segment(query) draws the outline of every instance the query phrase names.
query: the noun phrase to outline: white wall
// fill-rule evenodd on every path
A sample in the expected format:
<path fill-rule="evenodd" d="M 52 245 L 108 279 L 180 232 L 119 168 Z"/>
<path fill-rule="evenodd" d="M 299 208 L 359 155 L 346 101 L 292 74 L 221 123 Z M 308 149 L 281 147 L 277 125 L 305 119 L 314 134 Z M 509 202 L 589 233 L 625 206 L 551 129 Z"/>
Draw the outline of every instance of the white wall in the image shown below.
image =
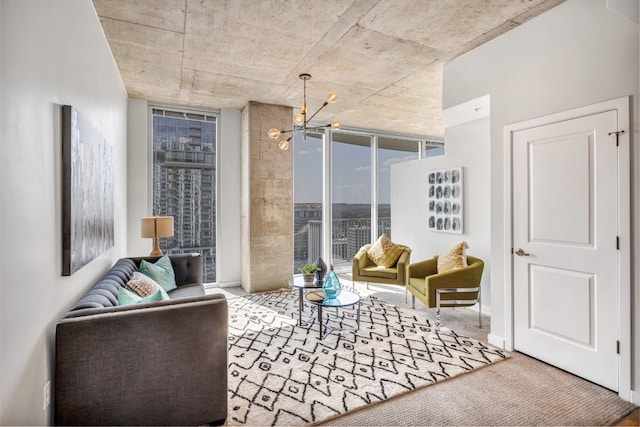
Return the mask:
<path fill-rule="evenodd" d="M 43 389 L 46 382 L 53 379 L 53 342 L 55 323 L 64 313 L 116 260 L 126 253 L 126 94 L 91 1 L 65 0 L 48 1 L 32 0 L 1 0 L 0 5 L 1 75 L 0 86 L 1 99 L 0 204 L 0 378 L 0 425 L 43 425 L 50 422 L 50 409 L 43 411 Z M 61 104 L 73 105 L 115 149 L 115 246 L 68 278 L 61 276 L 62 251 L 61 218 Z"/>
<path fill-rule="evenodd" d="M 222 110 L 221 119 L 221 138 L 219 150 L 218 209 L 218 260 L 219 264 L 218 271 L 219 275 L 218 282 L 221 287 L 240 285 L 242 265 L 241 260 L 241 164 L 241 112 L 234 110 Z"/>
<path fill-rule="evenodd" d="M 397 164 L 391 166 L 391 218 L 394 241 L 412 247 L 411 262 L 423 260 L 444 252 L 463 240 L 468 243 L 467 253 L 485 261 L 482 283 L 482 298 L 483 312 L 491 312 L 490 285 L 491 270 L 490 255 L 490 206 L 488 202 L 490 194 L 489 146 L 489 118 L 485 118 L 461 123 L 445 129 L 445 155 Z M 464 167 L 464 225 L 462 234 L 448 233 L 427 230 L 428 206 L 428 173 L 433 170 L 452 168 Z"/>
<path fill-rule="evenodd" d="M 241 273 L 240 238 L 240 110 L 222 110 L 220 114 L 220 138 L 218 146 L 217 166 L 218 170 L 217 193 L 217 205 L 218 266 L 217 284 L 222 287 L 239 285 Z M 139 256 L 148 254 L 152 247 L 151 239 L 140 238 L 140 217 L 151 215 L 152 197 L 151 190 L 152 186 L 150 133 L 149 104 L 146 100 L 129 99 L 128 104 L 128 198 L 127 221 L 129 227 L 127 252 L 128 256 Z"/>
<path fill-rule="evenodd" d="M 504 167 L 503 130 L 505 125 L 632 94 L 633 104 L 632 111 L 638 112 L 639 35 L 637 22 L 608 9 L 606 0 L 569 0 L 511 31 L 445 65 L 443 80 L 443 103 L 446 108 L 488 93 L 491 97 L 491 257 L 492 273 L 491 280 L 492 312 L 491 335 L 495 342 L 504 338 L 506 320 L 504 315 L 505 291 L 508 281 L 503 274 L 505 254 L 511 249 L 504 244 L 504 202 L 503 185 Z M 637 319 L 633 331 L 635 350 L 633 354 L 636 390 L 640 382 L 640 367 L 637 363 L 640 352 L 640 332 Z M 640 222 L 635 214 L 633 223 L 635 248 L 640 247 Z M 634 182 L 638 183 L 638 150 L 634 149 L 632 155 Z M 639 290 L 639 273 L 636 268 L 633 290 L 637 303 Z M 633 120 L 632 147 L 638 140 L 638 120 Z M 637 210 L 638 204 L 638 184 L 631 199 Z M 638 265 L 640 259 L 637 249 L 633 255 L 633 264 Z"/>

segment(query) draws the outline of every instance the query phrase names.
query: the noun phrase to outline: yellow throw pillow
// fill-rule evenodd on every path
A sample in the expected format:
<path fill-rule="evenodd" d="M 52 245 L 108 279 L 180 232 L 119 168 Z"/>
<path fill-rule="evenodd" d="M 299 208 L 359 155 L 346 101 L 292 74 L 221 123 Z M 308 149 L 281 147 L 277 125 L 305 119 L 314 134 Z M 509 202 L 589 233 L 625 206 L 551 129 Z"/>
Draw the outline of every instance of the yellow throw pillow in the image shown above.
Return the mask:
<path fill-rule="evenodd" d="M 437 262 L 437 269 L 438 273 L 442 273 L 462 268 L 468 266 L 467 261 L 465 250 L 468 246 L 464 241 L 453 247 L 453 248 L 439 256 Z"/>
<path fill-rule="evenodd" d="M 404 249 L 390 240 L 384 233 L 378 239 L 367 251 L 367 255 L 377 266 L 392 267 L 396 264 Z"/>

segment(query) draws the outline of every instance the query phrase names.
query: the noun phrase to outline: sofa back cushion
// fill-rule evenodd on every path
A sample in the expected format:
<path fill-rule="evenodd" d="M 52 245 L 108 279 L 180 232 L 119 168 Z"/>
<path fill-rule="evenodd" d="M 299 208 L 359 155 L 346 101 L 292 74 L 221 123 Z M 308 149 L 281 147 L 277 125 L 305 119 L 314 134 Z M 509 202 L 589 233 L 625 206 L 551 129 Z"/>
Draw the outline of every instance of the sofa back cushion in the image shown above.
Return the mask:
<path fill-rule="evenodd" d="M 137 269 L 136 264 L 129 259 L 120 259 L 107 273 L 104 277 L 97 282 L 69 311 L 73 311 L 90 308 L 101 308 L 118 306 L 118 299 L 119 289 L 124 288 L 129 280 Z"/>

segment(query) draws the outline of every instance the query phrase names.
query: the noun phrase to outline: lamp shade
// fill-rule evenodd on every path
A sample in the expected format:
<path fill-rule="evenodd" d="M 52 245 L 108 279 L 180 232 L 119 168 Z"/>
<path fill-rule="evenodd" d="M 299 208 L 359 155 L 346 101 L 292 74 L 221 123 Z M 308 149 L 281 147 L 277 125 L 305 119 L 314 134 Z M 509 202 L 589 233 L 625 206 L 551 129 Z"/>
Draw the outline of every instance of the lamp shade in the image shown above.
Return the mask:
<path fill-rule="evenodd" d="M 145 217 L 141 218 L 141 237 L 146 238 L 155 238 L 172 237 L 174 234 L 174 220 L 173 216 L 156 216 L 152 217 Z"/>

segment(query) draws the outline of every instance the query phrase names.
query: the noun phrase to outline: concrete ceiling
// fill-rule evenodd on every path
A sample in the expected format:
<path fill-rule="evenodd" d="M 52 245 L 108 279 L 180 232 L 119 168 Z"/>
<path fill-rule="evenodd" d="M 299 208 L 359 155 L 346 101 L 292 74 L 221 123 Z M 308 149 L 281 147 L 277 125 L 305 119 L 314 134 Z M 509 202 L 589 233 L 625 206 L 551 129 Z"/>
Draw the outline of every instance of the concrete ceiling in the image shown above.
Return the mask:
<path fill-rule="evenodd" d="M 444 131 L 442 112 L 442 67 L 449 61 L 559 4 L 565 0 L 163 0 L 92 0 L 97 12 L 129 96 L 165 104 L 216 109 L 241 109 L 250 101 L 300 107 L 303 99 L 303 83 L 298 77 L 300 73 L 309 73 L 314 77 L 307 82 L 307 99 L 310 113 L 320 106 L 329 91 L 337 91 L 338 101 L 325 108 L 316 118 L 322 121 L 340 120 L 343 126 L 442 138 Z"/>

